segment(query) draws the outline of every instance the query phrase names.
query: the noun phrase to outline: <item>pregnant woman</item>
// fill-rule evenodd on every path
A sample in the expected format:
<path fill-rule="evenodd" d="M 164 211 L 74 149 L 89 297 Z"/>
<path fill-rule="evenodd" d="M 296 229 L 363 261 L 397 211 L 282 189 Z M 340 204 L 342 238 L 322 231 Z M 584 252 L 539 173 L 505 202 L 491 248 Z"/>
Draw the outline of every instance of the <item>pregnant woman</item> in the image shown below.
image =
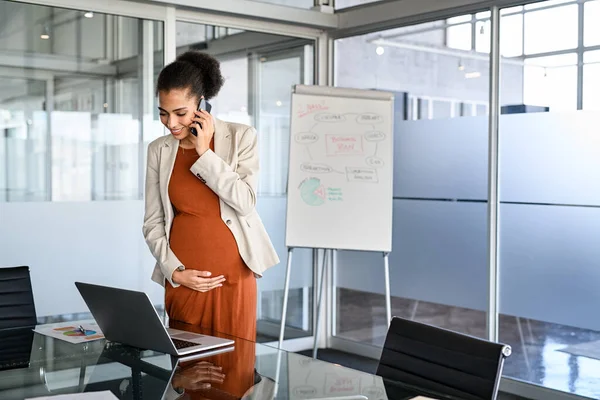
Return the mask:
<path fill-rule="evenodd" d="M 168 316 L 172 320 L 205 327 L 241 338 L 254 341 L 256 336 L 256 280 L 265 270 L 280 262 L 256 209 L 256 192 L 259 164 L 256 130 L 252 127 L 218 120 L 207 111 L 206 101 L 217 95 L 223 83 L 219 62 L 211 56 L 195 51 L 185 52 L 160 72 L 157 83 L 160 117 L 170 134 L 155 140 L 148 146 L 143 233 L 150 250 L 157 262 L 152 277 L 155 282 L 165 286 L 165 305 Z"/>

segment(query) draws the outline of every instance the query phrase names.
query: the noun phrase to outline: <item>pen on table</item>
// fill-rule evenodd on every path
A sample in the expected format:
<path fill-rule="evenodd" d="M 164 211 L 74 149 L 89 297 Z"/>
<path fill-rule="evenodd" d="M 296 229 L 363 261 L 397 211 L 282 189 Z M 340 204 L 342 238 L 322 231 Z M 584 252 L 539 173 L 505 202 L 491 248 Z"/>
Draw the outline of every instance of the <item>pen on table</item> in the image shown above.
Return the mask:
<path fill-rule="evenodd" d="M 81 326 L 83 325 L 79 325 L 78 329 L 81 333 L 85 335 L 86 334 L 86 330 Z"/>

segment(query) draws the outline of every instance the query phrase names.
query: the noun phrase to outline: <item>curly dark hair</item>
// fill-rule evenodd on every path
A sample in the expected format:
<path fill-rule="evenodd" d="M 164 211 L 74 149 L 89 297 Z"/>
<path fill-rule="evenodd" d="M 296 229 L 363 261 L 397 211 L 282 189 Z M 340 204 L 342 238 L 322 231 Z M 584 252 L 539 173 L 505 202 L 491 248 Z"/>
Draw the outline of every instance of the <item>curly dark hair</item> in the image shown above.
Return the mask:
<path fill-rule="evenodd" d="M 179 55 L 176 60 L 163 68 L 158 77 L 156 89 L 156 93 L 163 91 L 168 91 L 174 89 L 190 89 L 191 94 L 196 96 L 199 100 L 201 96 L 208 100 L 216 96 L 224 83 L 224 79 L 221 73 L 219 61 L 210 55 L 202 52 L 192 50 Z"/>

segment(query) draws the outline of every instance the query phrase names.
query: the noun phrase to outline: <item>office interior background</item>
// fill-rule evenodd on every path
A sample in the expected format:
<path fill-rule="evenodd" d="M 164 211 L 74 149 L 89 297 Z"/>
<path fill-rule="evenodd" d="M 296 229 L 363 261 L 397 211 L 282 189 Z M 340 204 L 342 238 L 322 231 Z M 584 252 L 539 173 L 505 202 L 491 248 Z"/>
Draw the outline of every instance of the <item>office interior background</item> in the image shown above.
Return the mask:
<path fill-rule="evenodd" d="M 600 0 L 498 1 L 469 0 L 327 1 L 297 0 L 261 2 L 248 0 L 196 1 L 14 1 L 0 1 L 0 265 L 30 265 L 37 312 L 43 322 L 72 318 L 87 310 L 72 281 L 87 281 L 147 291 L 159 309 L 162 305 L 162 288 L 149 280 L 154 263 L 141 235 L 146 144 L 165 133 L 158 117 L 154 85 L 160 69 L 182 51 L 198 49 L 218 56 L 227 83 L 212 105 L 216 118 L 254 125 L 259 133 L 261 164 L 258 210 L 283 261 L 259 280 L 258 323 L 259 341 L 276 341 L 279 329 L 287 249 L 284 241 L 291 88 L 297 83 L 395 91 L 394 237 L 390 263 L 393 314 L 481 337 L 490 337 L 486 313 L 498 311 L 497 340 L 512 345 L 513 353 L 506 363 L 501 389 L 529 398 L 600 398 L 600 245 L 600 24 Z M 313 332 L 321 251 L 303 248 L 295 253 L 284 347 L 293 350 L 311 349 L 315 333 L 323 346 L 373 358 L 378 357 L 386 332 L 383 267 L 380 254 L 339 251 L 327 279 L 323 332 Z M 492 7 L 499 7 L 499 40 L 498 201 L 498 303 L 489 295 L 490 277 L 488 205 L 491 56 Z"/>

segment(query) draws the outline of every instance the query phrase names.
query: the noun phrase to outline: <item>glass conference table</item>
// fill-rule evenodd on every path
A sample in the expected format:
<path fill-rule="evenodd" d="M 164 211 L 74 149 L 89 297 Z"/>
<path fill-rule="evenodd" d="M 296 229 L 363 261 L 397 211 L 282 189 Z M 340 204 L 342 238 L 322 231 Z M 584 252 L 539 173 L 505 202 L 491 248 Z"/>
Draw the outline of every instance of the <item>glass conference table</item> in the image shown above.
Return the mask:
<path fill-rule="evenodd" d="M 414 388 L 403 387 L 401 383 L 386 383 L 380 377 L 278 349 L 277 348 L 187 326 L 186 330 L 234 339 L 234 347 L 220 353 L 185 361 L 154 351 L 142 350 L 102 339 L 82 344 L 73 344 L 34 332 L 30 329 L 0 330 L 0 400 L 23 399 L 74 393 L 105 392 L 106 398 L 133 399 L 302 399 L 358 400 L 413 399 L 424 393 Z M 180 329 L 186 326 L 174 326 Z"/>

